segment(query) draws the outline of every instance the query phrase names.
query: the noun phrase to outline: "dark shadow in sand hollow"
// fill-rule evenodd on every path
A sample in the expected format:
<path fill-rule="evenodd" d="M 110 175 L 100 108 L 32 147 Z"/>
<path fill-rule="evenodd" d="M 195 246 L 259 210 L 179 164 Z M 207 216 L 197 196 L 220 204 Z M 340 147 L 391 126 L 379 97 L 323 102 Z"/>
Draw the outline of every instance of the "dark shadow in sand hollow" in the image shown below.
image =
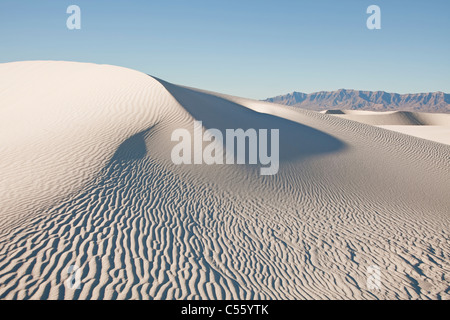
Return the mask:
<path fill-rule="evenodd" d="M 149 128 L 130 137 L 126 140 L 122 142 L 114 154 L 110 162 L 119 161 L 129 161 L 142 159 L 146 156 L 147 152 L 147 148 L 145 140 L 148 134 L 152 128 Z"/>
<path fill-rule="evenodd" d="M 220 130 L 224 134 L 226 129 L 236 129 L 240 128 L 246 130 L 252 128 L 257 130 L 262 129 L 279 129 L 279 161 L 287 161 L 319 154 L 335 152 L 344 148 L 345 144 L 341 141 L 330 135 L 323 132 L 302 124 L 276 116 L 257 112 L 238 104 L 216 96 L 172 84 L 156 78 L 166 89 L 195 119 L 203 122 L 203 126 L 208 129 L 215 128 Z"/>

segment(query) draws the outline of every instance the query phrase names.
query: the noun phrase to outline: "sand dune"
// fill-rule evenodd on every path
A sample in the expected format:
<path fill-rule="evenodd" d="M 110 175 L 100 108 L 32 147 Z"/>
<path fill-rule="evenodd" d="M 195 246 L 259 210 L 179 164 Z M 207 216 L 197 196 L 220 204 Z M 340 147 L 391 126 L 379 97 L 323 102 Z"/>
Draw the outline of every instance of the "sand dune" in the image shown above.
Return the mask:
<path fill-rule="evenodd" d="M 434 113 L 426 113 L 402 111 L 383 112 L 352 110 L 328 110 L 320 113 L 330 114 L 338 117 L 372 125 L 421 138 L 446 144 L 450 144 L 450 114 Z"/>
<path fill-rule="evenodd" d="M 65 62 L 19 62 L 0 64 L 0 252 L 0 299 L 406 299 L 449 299 L 450 243 L 450 146 L 330 115 L 178 86 L 129 69 L 112 66 Z M 193 120 L 203 121 L 204 129 L 275 128 L 280 129 L 280 167 L 277 175 L 261 177 L 258 165 L 173 165 L 170 156 L 172 146 L 171 133 L 179 127 L 193 132 Z M 81 269 L 81 290 L 72 290 L 65 285 L 71 264 Z M 367 269 L 375 265 L 381 269 L 381 289 L 374 290 L 367 287 Z M 419 121 L 439 121 L 426 117 Z"/>

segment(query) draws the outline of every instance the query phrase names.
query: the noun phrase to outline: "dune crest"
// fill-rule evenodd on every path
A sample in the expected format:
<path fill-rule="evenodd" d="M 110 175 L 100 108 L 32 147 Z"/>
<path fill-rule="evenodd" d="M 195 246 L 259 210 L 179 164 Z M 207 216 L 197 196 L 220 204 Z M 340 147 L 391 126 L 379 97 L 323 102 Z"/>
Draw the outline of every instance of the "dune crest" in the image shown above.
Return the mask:
<path fill-rule="evenodd" d="M 421 139 L 331 115 L 225 95 L 176 85 L 122 67 L 69 62 L 17 62 L 0 65 L 0 264 L 0 299 L 407 299 L 449 299 L 450 234 L 450 146 Z M 258 165 L 175 165 L 171 160 L 171 132 L 180 128 L 192 131 L 193 120 L 202 121 L 204 128 L 235 129 L 280 129 L 280 168 L 275 176 L 260 176 Z M 71 264 L 81 269 L 81 290 L 72 290 L 65 285 Z M 373 290 L 367 287 L 367 271 L 377 265 L 381 273 L 381 288 Z"/>
<path fill-rule="evenodd" d="M 326 110 L 321 113 L 333 115 L 342 118 L 376 126 L 417 137 L 450 145 L 450 114 L 427 113 L 400 111 L 381 112 L 356 110 Z"/>

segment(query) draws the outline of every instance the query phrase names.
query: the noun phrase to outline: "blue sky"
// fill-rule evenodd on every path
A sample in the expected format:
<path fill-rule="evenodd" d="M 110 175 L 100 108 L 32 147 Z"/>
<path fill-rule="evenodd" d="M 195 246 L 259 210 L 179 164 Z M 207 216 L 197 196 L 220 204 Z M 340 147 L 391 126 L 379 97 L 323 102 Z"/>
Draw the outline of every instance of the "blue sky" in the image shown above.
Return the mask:
<path fill-rule="evenodd" d="M 275 1 L 231 0 L 126 1 L 72 0 L 44 1 L 0 0 L 0 62 L 27 60 L 66 60 L 119 65 L 145 72 L 171 82 L 241 96 L 260 99 L 293 91 L 310 92 L 343 88 L 407 93 L 435 91 L 450 92 L 450 1 L 356 0 Z M 367 6 L 375 4 L 381 8 L 381 30 L 370 30 L 366 28 Z M 67 30 L 67 6 L 75 4 L 81 8 L 81 30 Z"/>

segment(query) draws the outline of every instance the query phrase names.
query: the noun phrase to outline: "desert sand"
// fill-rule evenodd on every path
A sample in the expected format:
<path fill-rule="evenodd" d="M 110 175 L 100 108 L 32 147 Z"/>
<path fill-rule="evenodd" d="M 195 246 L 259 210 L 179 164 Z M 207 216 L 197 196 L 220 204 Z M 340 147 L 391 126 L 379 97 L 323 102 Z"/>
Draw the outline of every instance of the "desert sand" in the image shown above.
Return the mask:
<path fill-rule="evenodd" d="M 450 114 L 436 113 L 427 113 L 403 111 L 392 111 L 382 112 L 370 111 L 348 110 L 327 110 L 320 113 L 331 114 L 338 117 L 376 126 L 382 128 L 395 131 L 425 139 L 450 145 Z"/>
<path fill-rule="evenodd" d="M 0 64 L 0 299 L 450 299 L 450 146 L 371 125 L 404 125 L 395 121 L 370 123 L 358 120 L 241 98 L 175 85 L 133 70 L 115 66 L 68 62 L 35 61 Z M 178 128 L 192 130 L 193 120 L 202 121 L 204 128 L 278 128 L 280 132 L 280 168 L 275 176 L 260 176 L 258 165 L 174 165 L 169 156 L 172 148 L 171 133 Z M 66 286 L 71 264 L 81 269 L 81 288 L 77 291 Z M 376 265 L 381 272 L 380 289 L 369 288 L 367 269 Z M 440 121 L 441 117 L 424 116 L 423 121 Z"/>

